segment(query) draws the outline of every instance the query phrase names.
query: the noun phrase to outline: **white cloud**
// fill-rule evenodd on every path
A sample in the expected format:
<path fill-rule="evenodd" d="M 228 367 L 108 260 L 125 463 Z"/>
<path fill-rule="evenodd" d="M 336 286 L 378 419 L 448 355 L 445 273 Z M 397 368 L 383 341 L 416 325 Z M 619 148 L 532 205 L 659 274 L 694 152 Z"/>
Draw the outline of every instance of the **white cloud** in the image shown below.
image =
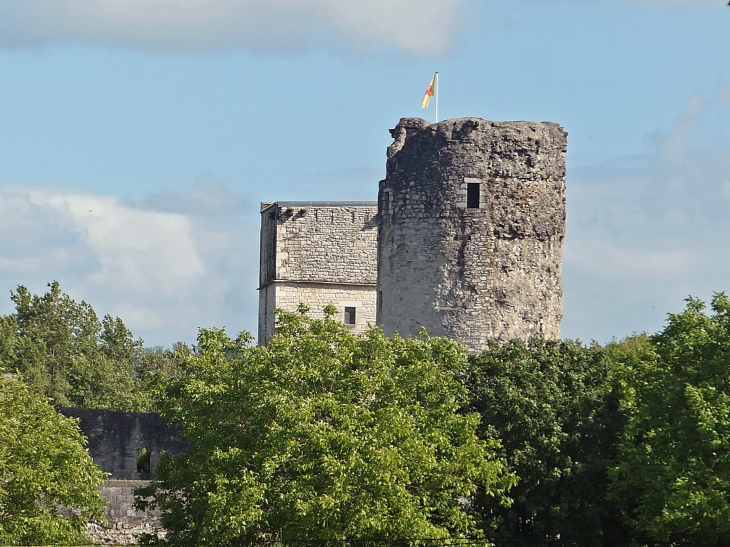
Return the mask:
<path fill-rule="evenodd" d="M 461 7 L 476 0 L 3 0 L 0 4 L 0 47 L 33 47 L 60 44 L 93 43 L 150 51 L 196 53 L 238 48 L 270 51 L 296 48 L 320 42 L 366 50 L 387 45 L 408 53 L 427 54 L 442 52 L 453 41 L 456 29 L 463 22 Z M 718 4 L 717 0 L 627 0 L 636 3 L 647 3 L 659 6 Z"/>
<path fill-rule="evenodd" d="M 56 279 L 73 298 L 89 301 L 98 313 L 119 315 L 135 334 L 154 344 L 170 345 L 178 340 L 193 342 L 198 327 L 226 326 L 233 331 L 256 329 L 256 262 L 249 259 L 258 253 L 258 235 L 255 228 L 243 222 L 239 210 L 230 205 L 240 201 L 215 182 L 203 179 L 185 193 L 170 193 L 133 199 L 87 194 L 56 189 L 5 187 L 0 192 L 0 283 L 9 290 L 22 283 L 35 292 L 43 292 L 47 282 Z M 181 204 L 202 203 L 197 211 L 180 212 Z M 11 311 L 9 300 L 0 303 L 5 313 Z"/>
<path fill-rule="evenodd" d="M 411 53 L 431 53 L 440 51 L 447 46 L 457 18 L 458 9 L 466 0 L 23 0 L 4 0 L 0 5 L 0 43 L 13 47 L 28 45 L 87 42 L 158 51 L 197 52 L 237 47 L 273 49 L 288 48 L 324 39 L 366 48 L 388 45 Z"/>
<path fill-rule="evenodd" d="M 708 299 L 714 291 L 730 291 L 730 253 L 730 195 L 728 177 L 730 170 L 730 86 L 719 84 L 709 96 L 698 95 L 689 99 L 683 111 L 668 130 L 657 131 L 647 139 L 647 153 L 637 167 L 620 169 L 614 176 L 605 164 L 598 170 L 600 176 L 574 177 L 569 170 L 568 189 L 568 233 L 564 256 L 565 318 L 562 331 L 565 336 L 604 341 L 636 331 L 654 332 L 660 329 L 667 313 L 680 311 L 687 295 Z"/>
<path fill-rule="evenodd" d="M 44 210 L 54 211 L 67 225 L 73 227 L 94 255 L 101 267 L 85 280 L 97 286 L 115 286 L 131 291 L 143 291 L 142 296 L 157 294 L 168 296 L 184 293 L 205 273 L 205 267 L 197 251 L 190 219 L 182 215 L 138 210 L 121 204 L 119 198 L 81 194 L 63 194 L 32 190 L 26 194 L 30 203 Z"/>

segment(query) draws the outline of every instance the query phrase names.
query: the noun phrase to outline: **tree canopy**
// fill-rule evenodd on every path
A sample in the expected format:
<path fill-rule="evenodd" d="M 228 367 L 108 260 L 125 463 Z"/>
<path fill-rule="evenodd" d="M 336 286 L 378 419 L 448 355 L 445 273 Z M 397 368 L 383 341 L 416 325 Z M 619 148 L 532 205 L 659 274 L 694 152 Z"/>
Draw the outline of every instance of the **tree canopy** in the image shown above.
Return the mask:
<path fill-rule="evenodd" d="M 387 338 L 376 328 L 355 336 L 330 316 L 316 321 L 303 314 L 281 313 L 277 333 L 267 346 L 251 346 L 251 335 L 243 334 L 234 339 L 217 329 L 201 330 L 196 353 L 181 356 L 182 377 L 165 383 L 162 412 L 169 423 L 182 423 L 190 448 L 186 453 L 162 458 L 151 486 L 139 492 L 163 510 L 162 521 L 168 532 L 164 542 L 171 544 L 205 543 L 211 545 L 266 539 L 295 540 L 330 540 L 468 537 L 479 533 L 468 502 L 479 491 L 506 505 L 514 478 L 495 457 L 498 441 L 477 439 L 478 414 L 459 412 L 466 400 L 465 387 L 455 378 L 464 372 L 466 358 L 463 349 L 447 339 L 422 337 L 417 339 Z M 140 497 L 138 507 L 149 505 Z"/>
<path fill-rule="evenodd" d="M 80 434 L 76 420 L 59 415 L 41 396 L 30 393 L 22 382 L 7 375 L 0 377 L 0 543 L 37 544 L 57 543 L 72 544 L 84 540 L 83 532 L 88 519 L 104 519 L 104 505 L 96 486 L 106 481 L 106 475 L 98 469 L 85 449 L 85 438 Z"/>
<path fill-rule="evenodd" d="M 502 446 L 502 455 L 519 478 L 518 485 L 510 492 L 515 502 L 509 507 L 500 506 L 487 499 L 479 499 L 477 504 L 493 536 L 505 541 L 551 540 L 559 539 L 584 543 L 597 541 L 606 529 L 615 532 L 618 516 L 616 509 L 605 501 L 608 484 L 607 467 L 616 453 L 616 445 L 624 424 L 613 385 L 612 367 L 605 357 L 603 349 L 597 346 L 586 347 L 576 342 L 533 339 L 528 342 L 516 340 L 503 344 L 494 342 L 480 355 L 471 357 L 468 381 L 471 408 L 481 414 L 480 437 L 500 439 Z"/>
<path fill-rule="evenodd" d="M 730 299 L 723 293 L 714 296 L 709 314 L 703 301 L 690 298 L 684 313 L 670 315 L 666 328 L 654 336 L 634 335 L 603 347 L 565 340 L 492 343 L 483 354 L 468 357 L 455 342 L 422 334 L 410 339 L 384 337 L 377 328 L 355 336 L 329 314 L 325 320 L 310 320 L 305 313 L 281 313 L 277 334 L 266 347 L 254 346 L 248 333 L 233 339 L 220 329 L 201 330 L 196 347 L 144 348 L 120 319 L 106 315 L 100 321 L 89 304 L 72 300 L 54 281 L 45 295 L 32 295 L 23 285 L 11 294 L 16 313 L 0 317 L 0 369 L 24 380 L 2 383 L 0 451 L 0 533 L 11 534 L 24 522 L 30 538 L 56 529 L 59 538 L 72 536 L 79 522 L 96 511 L 93 499 L 42 486 L 92 471 L 65 469 L 81 442 L 72 424 L 50 420 L 51 404 L 130 411 L 160 409 L 169 424 L 182 424 L 191 449 L 185 454 L 161 458 L 155 479 L 137 504 L 161 507 L 169 544 L 269 540 L 434 539 L 476 537 L 483 531 L 488 537 L 508 541 L 562 540 L 585 542 L 638 538 L 677 539 L 694 534 L 730 534 Z M 33 438 L 51 438 L 53 427 L 65 440 L 56 444 L 59 453 L 24 451 Z M 81 508 L 64 517 L 45 502 Z M 26 468 L 35 466 L 44 478 L 26 484 Z M 11 505 L 24 513 L 20 520 L 9 517 Z M 44 467 L 43 458 L 51 458 L 59 468 Z"/>
<path fill-rule="evenodd" d="M 638 337 L 613 349 L 615 361 L 621 365 L 624 389 L 623 404 L 629 419 L 616 460 L 610 471 L 612 479 L 611 497 L 619 502 L 636 533 L 662 539 L 685 534 L 727 534 L 730 530 L 730 299 L 724 294 L 716 294 L 711 302 L 712 315 L 705 313 L 705 303 L 690 297 L 685 312 L 670 315 L 667 327 L 656 336 Z"/>
<path fill-rule="evenodd" d="M 83 301 L 77 302 L 63 292 L 57 282 L 51 282 L 47 294 L 35 295 L 22 285 L 10 294 L 15 306 L 15 313 L 0 318 L 0 367 L 8 372 L 21 374 L 31 391 L 49 398 L 54 405 L 128 411 L 148 411 L 154 409 L 150 394 L 155 374 L 175 374 L 176 364 L 172 358 L 172 352 L 144 350 L 142 340 L 136 339 L 120 318 L 106 315 L 100 320 L 91 306 Z"/>

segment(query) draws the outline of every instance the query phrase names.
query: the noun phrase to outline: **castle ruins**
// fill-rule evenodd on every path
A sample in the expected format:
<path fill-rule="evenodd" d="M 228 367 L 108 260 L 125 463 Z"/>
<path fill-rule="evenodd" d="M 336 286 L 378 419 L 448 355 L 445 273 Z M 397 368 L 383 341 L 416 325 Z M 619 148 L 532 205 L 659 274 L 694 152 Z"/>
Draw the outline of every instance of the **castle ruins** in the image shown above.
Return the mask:
<path fill-rule="evenodd" d="M 294 312 L 301 302 L 307 303 L 313 314 L 322 316 L 324 307 L 331 303 L 336 305 L 340 320 L 355 332 L 361 332 L 376 321 L 376 291 L 377 203 L 373 201 L 327 202 L 284 201 L 275 203 L 262 203 L 258 338 L 260 343 L 266 343 L 275 331 L 275 308 Z"/>
<path fill-rule="evenodd" d="M 323 317 L 323 307 L 334 303 L 340 321 L 354 332 L 361 332 L 370 324 L 380 324 L 386 334 L 414 335 L 423 327 L 431 334 L 453 338 L 473 353 L 484 349 L 490 340 L 537 337 L 558 339 L 562 310 L 561 254 L 565 231 L 565 158 L 567 135 L 556 123 L 491 122 L 475 118 L 454 119 L 433 124 L 421 119 L 403 118 L 391 132 L 395 140 L 388 150 L 386 178 L 380 182 L 378 201 L 336 202 L 282 201 L 262 204 L 258 342 L 265 345 L 275 332 L 275 308 L 294 311 L 304 302 L 312 316 Z M 134 488 L 147 484 L 162 451 L 176 453 L 186 449 L 175 428 L 168 428 L 157 414 L 61 408 L 60 413 L 80 419 L 80 427 L 89 440 L 89 451 L 96 463 L 114 479 L 102 487 L 102 495 L 109 503 L 107 525 L 90 524 L 87 537 L 101 543 L 126 544 L 136 542 L 140 534 L 160 532 L 159 510 L 137 514 L 132 507 Z"/>
<path fill-rule="evenodd" d="M 424 327 L 430 334 L 452 338 L 474 353 L 485 349 L 490 339 L 504 341 L 514 338 L 558 338 L 562 312 L 561 256 L 565 230 L 565 156 L 568 134 L 555 123 L 515 122 L 491 122 L 476 118 L 452 119 L 433 124 L 419 118 L 403 118 L 391 132 L 395 142 L 388 149 L 386 178 L 380 182 L 378 202 L 279 202 L 262 204 L 259 328 L 259 343 L 267 343 L 274 331 L 274 308 L 294 311 L 303 301 L 316 317 L 329 302 L 337 307 L 340 320 L 358 333 L 371 323 L 381 325 L 385 333 L 411 336 Z"/>

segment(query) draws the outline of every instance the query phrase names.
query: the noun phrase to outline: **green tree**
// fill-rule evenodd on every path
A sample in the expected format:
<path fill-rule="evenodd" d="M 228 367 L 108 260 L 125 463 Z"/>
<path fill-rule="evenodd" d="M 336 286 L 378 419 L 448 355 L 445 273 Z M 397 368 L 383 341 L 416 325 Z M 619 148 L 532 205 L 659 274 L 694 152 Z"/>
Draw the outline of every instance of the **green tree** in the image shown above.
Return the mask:
<path fill-rule="evenodd" d="M 471 357 L 468 383 L 471 397 L 471 409 L 481 414 L 480 436 L 485 439 L 498 438 L 502 440 L 502 455 L 519 478 L 518 484 L 510 493 L 515 502 L 509 507 L 500 506 L 487 498 L 480 498 L 476 506 L 497 538 L 508 541 L 550 540 L 559 539 L 587 543 L 599 541 L 604 534 L 616 535 L 620 529 L 619 512 L 604 500 L 608 484 L 607 468 L 614 455 L 625 422 L 619 408 L 611 366 L 600 346 L 586 347 L 577 342 L 532 340 L 527 343 L 517 340 L 504 344 L 494 342 L 481 355 Z"/>
<path fill-rule="evenodd" d="M 454 378 L 465 367 L 465 352 L 456 344 L 443 338 L 387 339 L 376 328 L 356 337 L 329 315 L 323 320 L 311 320 L 302 311 L 298 314 L 280 313 L 278 333 L 267 346 L 250 346 L 251 336 L 243 333 L 234 340 L 218 329 L 200 331 L 196 355 L 180 355 L 183 376 L 165 385 L 162 414 L 169 423 L 180 423 L 191 446 L 186 453 L 162 458 L 151 486 L 137 493 L 153 497 L 152 505 L 162 508 L 162 521 L 168 532 L 165 542 L 174 545 L 196 544 L 217 545 L 264 539 L 295 540 L 332 540 L 465 537 L 479 533 L 466 508 L 478 489 L 506 504 L 505 494 L 515 480 L 494 457 L 497 441 L 480 441 L 475 434 L 479 416 L 457 412 L 465 400 L 465 388 Z M 138 507 L 149 505 L 138 497 Z"/>
<path fill-rule="evenodd" d="M 17 326 L 15 319 L 10 316 L 0 316 L 0 373 L 5 372 L 12 372 L 15 368 L 15 363 L 14 359 L 17 340 L 16 336 Z"/>
<path fill-rule="evenodd" d="M 154 395 L 160 384 L 172 379 L 179 379 L 181 376 L 180 357 L 192 355 L 192 350 L 185 343 L 179 342 L 174 344 L 172 349 L 165 349 L 159 346 L 151 348 L 144 348 L 135 359 L 135 367 L 139 391 L 143 394 L 144 400 L 142 404 L 151 411 L 157 411 L 157 403 Z"/>
<path fill-rule="evenodd" d="M 120 319 L 106 315 L 100 323 L 91 306 L 85 302 L 78 303 L 62 292 L 58 282 L 49 283 L 49 291 L 43 295 L 33 295 L 22 285 L 10 295 L 16 307 L 15 314 L 0 321 L 0 358 L 5 369 L 20 372 L 30 389 L 51 399 L 54 405 L 132 411 L 145 410 L 148 398 L 139 388 L 135 366 L 142 347 L 142 340 L 136 340 Z M 5 334 L 13 327 L 16 331 L 13 337 Z"/>
<path fill-rule="evenodd" d="M 99 491 L 94 487 L 106 481 L 106 475 L 97 468 L 84 447 L 86 439 L 80 434 L 76 421 L 58 414 L 41 396 L 30 393 L 23 383 L 8 376 L 0 378 L 0 543 L 26 544 L 71 543 L 83 541 L 83 533 L 87 521 L 104 519 L 104 506 Z"/>
<path fill-rule="evenodd" d="M 716 294 L 712 301 L 712 315 L 705 313 L 705 303 L 690 297 L 685 312 L 669 316 L 667 328 L 653 337 L 639 337 L 614 349 L 614 359 L 623 364 L 624 404 L 629 420 L 616 462 L 611 471 L 611 496 L 622 506 L 636 533 L 661 539 L 689 534 L 730 532 L 730 299 L 724 294 Z"/>

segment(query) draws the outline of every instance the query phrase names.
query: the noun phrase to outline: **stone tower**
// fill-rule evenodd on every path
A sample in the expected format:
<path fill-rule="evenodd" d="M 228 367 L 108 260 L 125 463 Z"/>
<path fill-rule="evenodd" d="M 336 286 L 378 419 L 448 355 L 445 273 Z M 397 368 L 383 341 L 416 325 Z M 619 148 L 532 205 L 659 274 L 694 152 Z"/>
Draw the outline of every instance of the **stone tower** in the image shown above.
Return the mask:
<path fill-rule="evenodd" d="M 259 301 L 258 342 L 265 345 L 274 333 L 276 308 L 294 312 L 302 301 L 308 305 L 312 316 L 323 317 L 323 309 L 330 303 L 337 307 L 340 321 L 355 332 L 361 332 L 369 323 L 374 325 L 376 303 L 377 203 L 373 201 L 337 202 L 282 201 L 261 204 L 261 239 Z"/>
<path fill-rule="evenodd" d="M 403 118 L 391 132 L 395 142 L 388 149 L 387 174 L 379 189 L 378 279 L 377 321 L 389 336 L 396 331 L 405 336 L 416 334 L 423 325 L 430 334 L 453 338 L 473 353 L 484 349 L 490 339 L 504 340 L 529 337 L 558 338 L 562 312 L 561 256 L 565 230 L 565 159 L 568 135 L 558 124 L 525 122 L 491 122 L 476 118 L 453 119 L 433 124 L 421 119 Z"/>

